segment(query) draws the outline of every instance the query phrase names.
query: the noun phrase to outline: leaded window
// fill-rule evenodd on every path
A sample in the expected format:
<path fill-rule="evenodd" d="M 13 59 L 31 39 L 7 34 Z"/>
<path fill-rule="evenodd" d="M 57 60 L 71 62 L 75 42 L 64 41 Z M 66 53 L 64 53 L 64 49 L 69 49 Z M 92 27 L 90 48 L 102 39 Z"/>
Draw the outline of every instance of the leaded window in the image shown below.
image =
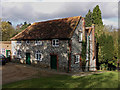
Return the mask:
<path fill-rule="evenodd" d="M 42 54 L 39 50 L 37 51 L 36 51 L 35 55 L 35 59 L 39 61 L 42 61 Z"/>

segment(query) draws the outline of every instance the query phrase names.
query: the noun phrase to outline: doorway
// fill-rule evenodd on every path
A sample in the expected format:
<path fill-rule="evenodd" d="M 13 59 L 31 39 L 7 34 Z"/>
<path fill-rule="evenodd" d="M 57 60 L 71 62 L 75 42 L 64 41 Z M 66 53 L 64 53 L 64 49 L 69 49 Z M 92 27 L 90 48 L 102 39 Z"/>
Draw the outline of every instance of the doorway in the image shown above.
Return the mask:
<path fill-rule="evenodd" d="M 30 53 L 26 53 L 26 64 L 30 64 L 29 65 L 31 64 L 30 59 Z"/>
<path fill-rule="evenodd" d="M 10 50 L 6 50 L 6 54 L 7 62 L 9 61 L 10 63 L 11 59 L 11 51 Z"/>
<path fill-rule="evenodd" d="M 58 63 L 57 60 L 57 55 L 50 55 L 50 63 L 51 69 L 56 69 L 57 70 Z"/>

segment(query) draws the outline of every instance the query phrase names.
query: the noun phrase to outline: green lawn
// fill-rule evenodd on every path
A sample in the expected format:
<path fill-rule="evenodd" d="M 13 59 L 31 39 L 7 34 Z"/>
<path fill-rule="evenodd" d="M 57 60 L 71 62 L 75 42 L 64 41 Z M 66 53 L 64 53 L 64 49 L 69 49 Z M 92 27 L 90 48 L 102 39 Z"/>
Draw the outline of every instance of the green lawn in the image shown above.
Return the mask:
<path fill-rule="evenodd" d="M 75 76 L 59 75 L 54 75 L 49 77 L 45 77 L 35 78 L 28 80 L 24 80 L 8 84 L 3 85 L 3 88 L 118 88 L 118 72 L 107 72 L 103 73 L 97 74 L 85 76 L 79 77 L 81 76 Z"/>

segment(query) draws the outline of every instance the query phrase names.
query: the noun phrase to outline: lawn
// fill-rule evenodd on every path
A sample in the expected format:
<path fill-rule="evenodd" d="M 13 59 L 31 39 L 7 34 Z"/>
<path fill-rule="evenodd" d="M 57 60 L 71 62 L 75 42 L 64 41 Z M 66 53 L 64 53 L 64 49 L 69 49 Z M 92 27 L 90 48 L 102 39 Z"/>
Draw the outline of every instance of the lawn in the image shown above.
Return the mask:
<path fill-rule="evenodd" d="M 115 72 L 111 71 L 113 72 L 108 72 L 96 74 L 85 76 L 76 76 L 60 75 L 54 75 L 49 77 L 47 76 L 48 77 L 43 77 L 43 76 L 39 78 L 34 78 L 32 79 L 19 81 L 8 84 L 3 85 L 3 88 L 118 88 L 118 72 Z"/>

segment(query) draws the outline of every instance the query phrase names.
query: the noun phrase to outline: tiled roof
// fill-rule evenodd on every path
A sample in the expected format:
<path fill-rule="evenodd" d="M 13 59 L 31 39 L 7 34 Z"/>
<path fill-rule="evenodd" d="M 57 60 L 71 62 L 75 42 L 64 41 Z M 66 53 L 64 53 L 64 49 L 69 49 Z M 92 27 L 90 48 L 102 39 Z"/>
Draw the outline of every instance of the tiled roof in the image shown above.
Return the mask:
<path fill-rule="evenodd" d="M 34 39 L 50 39 L 59 38 L 57 39 L 61 38 L 60 39 L 64 38 L 68 39 L 66 38 L 71 38 L 75 29 L 78 24 L 79 20 L 80 20 L 81 16 L 74 16 L 76 17 L 71 17 L 60 19 L 46 21 L 42 22 L 38 22 L 34 23 L 27 28 L 21 32 L 17 34 L 17 35 L 10 39 L 13 40 L 19 40 Z"/>

